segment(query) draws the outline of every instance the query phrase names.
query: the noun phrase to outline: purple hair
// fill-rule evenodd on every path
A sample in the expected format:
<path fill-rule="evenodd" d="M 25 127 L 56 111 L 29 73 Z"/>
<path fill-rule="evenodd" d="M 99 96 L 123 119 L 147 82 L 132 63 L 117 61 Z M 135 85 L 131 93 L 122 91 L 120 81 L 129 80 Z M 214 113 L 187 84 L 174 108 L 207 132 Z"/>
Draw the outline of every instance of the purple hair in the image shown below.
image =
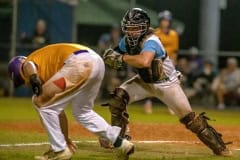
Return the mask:
<path fill-rule="evenodd" d="M 24 60 L 28 57 L 22 56 L 15 56 L 17 57 L 13 57 L 8 64 L 8 73 L 10 78 L 13 82 L 14 83 L 14 87 L 18 87 L 23 84 L 24 84 L 24 80 L 21 75 L 20 72 L 20 71 L 23 58 Z"/>

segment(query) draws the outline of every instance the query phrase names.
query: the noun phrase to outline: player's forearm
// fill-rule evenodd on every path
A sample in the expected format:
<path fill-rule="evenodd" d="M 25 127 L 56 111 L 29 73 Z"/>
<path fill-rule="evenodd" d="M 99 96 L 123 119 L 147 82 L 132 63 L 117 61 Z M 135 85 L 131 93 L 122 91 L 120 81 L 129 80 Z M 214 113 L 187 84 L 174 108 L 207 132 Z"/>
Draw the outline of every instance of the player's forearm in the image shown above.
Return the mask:
<path fill-rule="evenodd" d="M 125 54 L 123 57 L 123 61 L 128 64 L 134 67 L 139 68 L 145 68 L 150 67 L 151 63 L 148 63 L 150 62 L 146 60 L 148 59 L 144 58 L 145 57 L 141 55 L 142 54 L 132 56 L 130 55 Z"/>
<path fill-rule="evenodd" d="M 59 117 L 61 129 L 63 134 L 65 138 L 65 140 L 68 140 L 69 136 L 68 138 L 68 122 L 65 112 L 64 111 L 60 113 Z"/>
<path fill-rule="evenodd" d="M 24 75 L 27 79 L 28 78 L 32 75 L 35 74 L 37 74 L 37 69 L 33 62 L 31 61 L 26 61 L 23 66 Z"/>
<path fill-rule="evenodd" d="M 70 150 L 74 153 L 76 152 L 77 148 L 76 144 L 74 144 L 72 140 L 69 138 L 68 129 L 68 122 L 67 117 L 64 111 L 62 111 L 59 116 L 59 118 L 61 130 L 64 136 L 66 142 Z"/>
<path fill-rule="evenodd" d="M 25 83 L 27 86 L 31 85 L 32 89 L 34 94 L 38 96 L 42 93 L 42 86 L 41 86 L 42 84 L 40 79 L 38 75 L 37 74 L 37 68 L 33 62 L 31 61 L 26 61 L 25 63 L 24 61 L 23 68 L 23 74 L 25 81 Z"/>

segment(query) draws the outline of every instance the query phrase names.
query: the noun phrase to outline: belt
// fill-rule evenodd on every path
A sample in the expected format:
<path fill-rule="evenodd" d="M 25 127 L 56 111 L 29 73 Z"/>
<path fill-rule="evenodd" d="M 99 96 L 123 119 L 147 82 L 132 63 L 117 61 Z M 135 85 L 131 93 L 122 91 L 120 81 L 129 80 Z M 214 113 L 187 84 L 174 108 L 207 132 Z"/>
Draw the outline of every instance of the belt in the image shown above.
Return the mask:
<path fill-rule="evenodd" d="M 70 58 L 74 55 L 78 55 L 82 53 L 89 53 L 88 50 L 76 50 L 78 51 L 74 51 L 68 58 Z M 67 62 L 66 63 L 67 59 L 64 63 L 64 66 Z"/>
<path fill-rule="evenodd" d="M 72 53 L 75 55 L 78 55 L 82 53 L 89 53 L 88 50 L 78 50 Z"/>
<path fill-rule="evenodd" d="M 162 83 L 166 82 L 170 80 L 169 77 L 165 77 L 167 78 L 157 80 L 152 83 Z"/>
<path fill-rule="evenodd" d="M 163 83 L 171 80 L 169 79 L 171 78 L 167 77 L 166 78 L 155 80 L 149 81 L 145 81 L 145 80 L 141 78 L 145 83 Z"/>

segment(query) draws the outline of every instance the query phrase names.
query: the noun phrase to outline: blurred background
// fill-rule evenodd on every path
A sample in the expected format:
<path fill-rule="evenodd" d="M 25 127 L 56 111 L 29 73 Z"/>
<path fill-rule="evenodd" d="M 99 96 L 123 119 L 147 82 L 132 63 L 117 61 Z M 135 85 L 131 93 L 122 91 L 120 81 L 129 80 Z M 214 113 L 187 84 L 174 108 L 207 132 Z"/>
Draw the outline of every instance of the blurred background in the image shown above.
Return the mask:
<path fill-rule="evenodd" d="M 139 7 L 147 11 L 151 19 L 151 26 L 158 31 L 165 32 L 163 21 L 167 20 L 166 34 L 158 35 L 162 41 L 164 46 L 171 48 L 171 44 L 175 44 L 174 52 L 175 56 L 174 61 L 177 69 L 181 71 L 183 76 L 181 80 L 183 88 L 187 96 L 193 105 L 202 105 L 218 109 L 233 108 L 240 108 L 240 72 L 239 68 L 240 58 L 240 36 L 239 32 L 240 26 L 240 22 L 238 18 L 240 7 L 240 0 L 186 0 L 182 1 L 176 0 L 90 0 L 0 0 L 0 96 L 30 97 L 32 93 L 29 89 L 22 87 L 17 89 L 13 89 L 8 77 L 7 68 L 7 64 L 11 57 L 18 55 L 28 55 L 34 50 L 49 44 L 63 42 L 73 42 L 86 45 L 94 49 L 101 55 L 106 48 L 116 46 L 119 40 L 122 36 L 120 24 L 121 19 L 126 11 L 132 7 Z M 114 71 L 107 68 L 106 74 L 98 100 L 102 101 L 108 98 L 108 93 L 134 74 L 130 68 L 126 67 L 118 71 Z M 177 41 L 173 43 L 170 37 L 170 30 L 176 33 Z M 147 100 L 146 104 L 149 105 L 157 100 Z M 170 13 L 167 18 L 163 16 L 166 10 Z"/>

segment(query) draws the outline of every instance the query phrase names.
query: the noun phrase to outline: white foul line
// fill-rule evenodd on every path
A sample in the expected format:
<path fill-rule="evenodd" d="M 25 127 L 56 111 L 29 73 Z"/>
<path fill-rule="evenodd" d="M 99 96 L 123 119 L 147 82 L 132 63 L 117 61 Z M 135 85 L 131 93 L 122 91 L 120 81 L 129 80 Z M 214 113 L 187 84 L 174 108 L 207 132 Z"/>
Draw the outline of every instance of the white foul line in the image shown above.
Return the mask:
<path fill-rule="evenodd" d="M 200 142 L 194 141 L 131 141 L 134 143 L 152 144 L 200 144 Z M 47 142 L 41 142 L 39 143 L 26 143 L 10 144 L 0 144 L 0 147 L 15 147 L 32 146 L 37 146 L 46 145 L 50 144 Z M 72 141 L 77 144 L 82 143 L 98 143 L 98 141 L 94 140 L 90 140 L 86 141 Z M 240 147 L 239 149 L 237 148 L 238 149 L 234 149 L 232 150 L 240 151 Z"/>
<path fill-rule="evenodd" d="M 190 141 L 133 141 L 131 142 L 138 143 L 152 144 L 163 143 L 172 143 L 187 144 L 197 144 L 200 142 Z M 10 144 L 0 144 L 0 147 L 15 147 L 30 146 L 36 146 L 47 145 L 50 143 L 46 142 L 40 142 L 38 143 L 26 143 Z M 72 141 L 77 144 L 82 143 L 98 143 L 98 141 L 94 140 L 90 140 L 86 141 Z"/>

